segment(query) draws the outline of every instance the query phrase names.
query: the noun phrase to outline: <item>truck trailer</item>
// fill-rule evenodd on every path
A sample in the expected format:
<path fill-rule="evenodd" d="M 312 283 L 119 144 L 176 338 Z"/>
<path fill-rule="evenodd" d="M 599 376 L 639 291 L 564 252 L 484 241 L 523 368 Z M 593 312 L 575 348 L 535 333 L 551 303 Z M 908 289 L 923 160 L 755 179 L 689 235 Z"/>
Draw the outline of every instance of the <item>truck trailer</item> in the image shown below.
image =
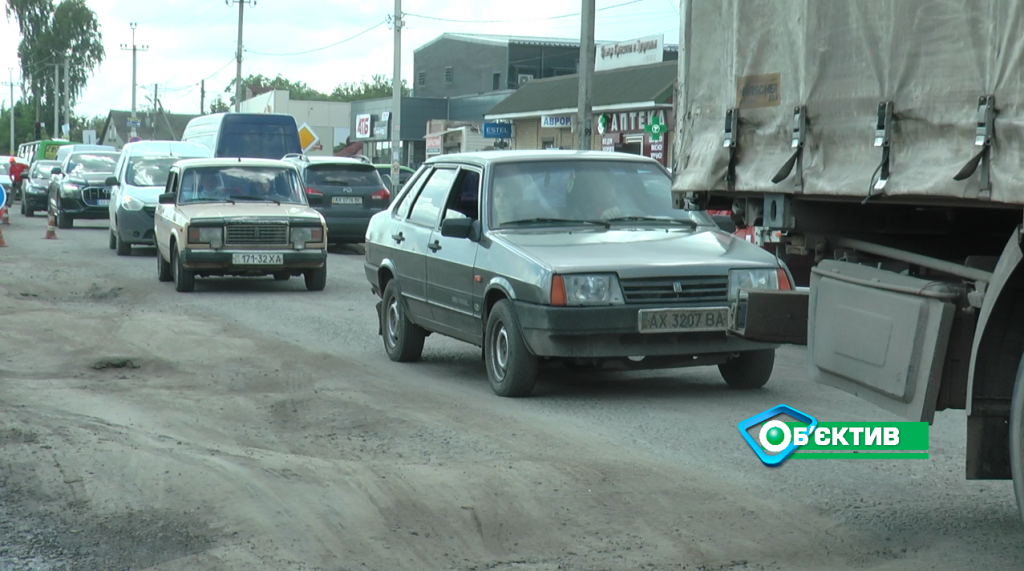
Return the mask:
<path fill-rule="evenodd" d="M 682 0 L 680 8 L 679 80 L 674 98 L 676 120 L 673 201 L 676 209 L 729 211 L 737 228 L 753 228 L 780 236 L 775 252 L 796 273 L 797 291 L 750 291 L 742 334 L 753 339 L 806 344 L 809 374 L 816 382 L 848 392 L 910 420 L 931 423 L 937 410 L 966 409 L 966 479 L 1012 479 L 1019 510 L 1024 518 L 1024 252 L 1024 33 L 1024 0 L 843 0 Z"/>

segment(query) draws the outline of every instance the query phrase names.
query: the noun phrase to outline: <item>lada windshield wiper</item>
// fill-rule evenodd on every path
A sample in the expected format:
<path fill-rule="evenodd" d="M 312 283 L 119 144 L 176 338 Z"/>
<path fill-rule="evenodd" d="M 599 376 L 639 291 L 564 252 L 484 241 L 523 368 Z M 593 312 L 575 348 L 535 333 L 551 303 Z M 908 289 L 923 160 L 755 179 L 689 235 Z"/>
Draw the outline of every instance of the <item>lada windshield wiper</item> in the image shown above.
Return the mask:
<path fill-rule="evenodd" d="M 282 203 L 279 201 L 271 198 L 254 196 L 250 195 L 232 195 L 232 198 L 236 199 L 258 201 L 268 201 L 275 202 L 278 206 Z"/>
<path fill-rule="evenodd" d="M 636 216 L 624 216 L 607 219 L 607 222 L 660 222 L 687 225 L 696 228 L 698 224 L 692 220 L 678 219 L 668 217 Z"/>
<path fill-rule="evenodd" d="M 600 225 L 610 229 L 610 225 L 607 221 L 601 220 L 586 220 L 543 217 L 539 217 L 537 218 L 533 218 L 511 221 L 502 223 L 502 226 L 517 225 L 523 225 L 537 223 L 556 223 L 579 224 L 587 224 Z"/>

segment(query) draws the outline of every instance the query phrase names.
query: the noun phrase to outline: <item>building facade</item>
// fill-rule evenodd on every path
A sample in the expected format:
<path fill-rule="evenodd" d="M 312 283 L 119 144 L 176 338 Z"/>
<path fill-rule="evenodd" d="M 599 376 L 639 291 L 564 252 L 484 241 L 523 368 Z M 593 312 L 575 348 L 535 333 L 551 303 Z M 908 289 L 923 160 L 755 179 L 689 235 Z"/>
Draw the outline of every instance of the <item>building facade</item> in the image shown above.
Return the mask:
<path fill-rule="evenodd" d="M 593 102 L 592 149 L 636 154 L 650 157 L 672 169 L 670 147 L 675 117 L 672 112 L 674 87 L 676 83 L 677 66 L 674 61 L 595 72 L 593 80 Z M 511 122 L 512 126 L 512 149 L 574 149 L 576 142 L 576 124 L 579 78 L 574 75 L 530 82 L 491 109 L 485 116 L 487 121 Z"/>

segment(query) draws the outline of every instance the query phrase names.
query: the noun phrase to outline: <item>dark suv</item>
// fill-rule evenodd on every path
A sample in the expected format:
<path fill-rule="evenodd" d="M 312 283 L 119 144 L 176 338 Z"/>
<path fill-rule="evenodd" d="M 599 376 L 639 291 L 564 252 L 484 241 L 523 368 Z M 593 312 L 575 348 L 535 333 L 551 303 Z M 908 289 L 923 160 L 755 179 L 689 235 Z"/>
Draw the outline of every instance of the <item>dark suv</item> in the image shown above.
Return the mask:
<path fill-rule="evenodd" d="M 367 229 L 371 216 L 389 208 L 391 195 L 373 165 L 354 159 L 335 157 L 311 157 L 303 155 L 290 155 L 285 158 L 299 168 L 307 195 L 322 196 L 322 205 L 315 207 L 325 218 L 328 229 L 328 242 L 332 244 L 364 242 Z"/>
<path fill-rule="evenodd" d="M 68 155 L 59 167 L 52 168 L 54 176 L 49 187 L 50 204 L 56 218 L 57 227 L 63 229 L 71 228 L 75 219 L 108 219 L 111 188 L 106 181 L 113 175 L 120 153 L 104 151 L 85 151 Z"/>

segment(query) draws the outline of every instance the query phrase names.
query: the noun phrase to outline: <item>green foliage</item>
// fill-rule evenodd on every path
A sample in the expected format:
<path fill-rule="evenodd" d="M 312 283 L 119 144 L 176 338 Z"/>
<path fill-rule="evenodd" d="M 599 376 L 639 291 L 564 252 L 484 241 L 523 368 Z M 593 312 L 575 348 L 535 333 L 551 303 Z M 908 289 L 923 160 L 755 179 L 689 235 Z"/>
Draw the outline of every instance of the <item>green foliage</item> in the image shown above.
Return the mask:
<path fill-rule="evenodd" d="M 243 85 L 252 90 L 269 88 L 288 91 L 290 98 L 294 100 L 347 102 L 388 97 L 392 96 L 392 85 L 390 79 L 382 75 L 373 75 L 371 80 L 344 84 L 338 86 L 329 94 L 322 93 L 300 81 L 294 82 L 279 75 L 272 79 L 260 74 L 250 75 L 242 80 Z M 234 106 L 235 81 L 233 80 L 225 87 L 224 92 L 230 94 L 228 102 L 224 106 Z M 402 91 L 404 96 L 409 96 L 412 92 L 404 81 Z"/>
<path fill-rule="evenodd" d="M 218 113 L 225 112 L 229 111 L 229 105 L 223 99 L 219 94 L 218 96 L 211 101 L 210 106 L 209 113 Z"/>
<path fill-rule="evenodd" d="M 6 11 L 8 20 L 15 17 L 22 37 L 18 47 L 18 54 L 26 91 L 43 100 L 41 117 L 50 117 L 52 123 L 53 109 L 54 63 L 63 63 L 67 57 L 70 75 L 70 88 L 72 103 L 84 91 L 89 78 L 106 57 L 97 16 L 87 5 L 85 0 L 64 0 L 56 4 L 54 0 L 6 0 Z M 48 131 L 53 132 L 55 126 L 50 125 Z M 63 66 L 60 71 L 63 86 Z"/>

